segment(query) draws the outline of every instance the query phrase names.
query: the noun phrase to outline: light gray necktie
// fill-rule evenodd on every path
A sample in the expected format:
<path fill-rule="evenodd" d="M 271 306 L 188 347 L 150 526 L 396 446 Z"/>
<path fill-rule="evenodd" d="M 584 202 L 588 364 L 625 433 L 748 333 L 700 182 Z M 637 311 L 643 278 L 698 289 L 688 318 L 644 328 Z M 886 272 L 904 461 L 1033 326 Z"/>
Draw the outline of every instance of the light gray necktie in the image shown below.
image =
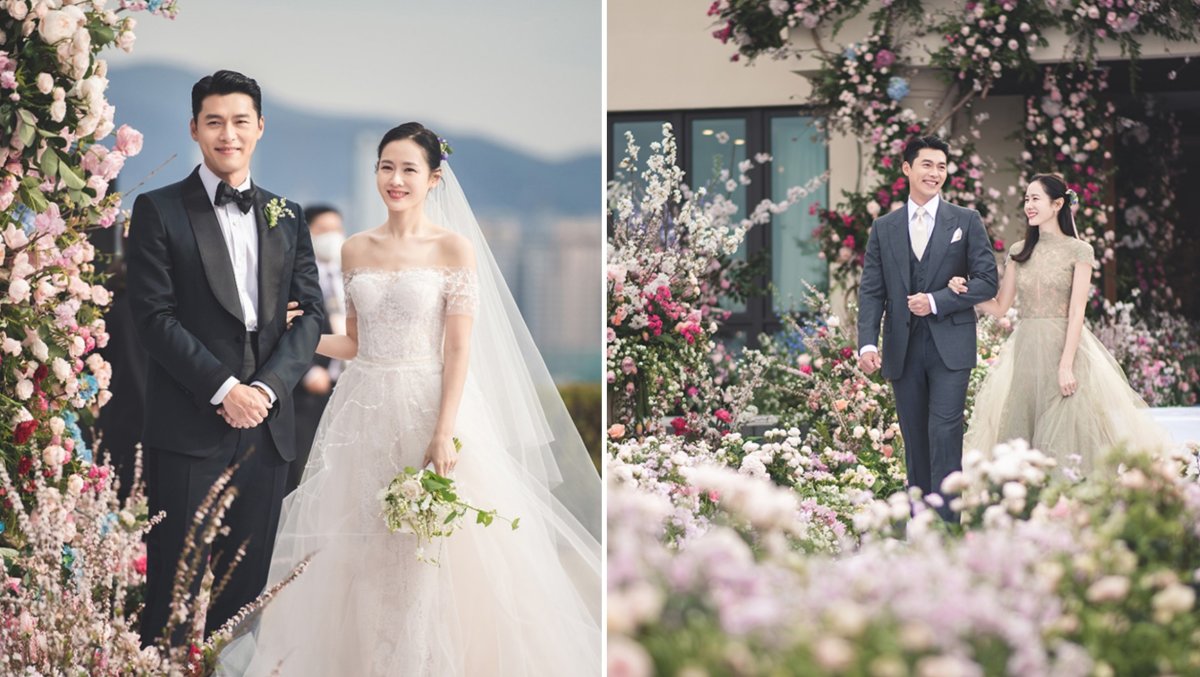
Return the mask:
<path fill-rule="evenodd" d="M 920 206 L 916 211 L 913 218 L 914 224 L 912 231 L 912 245 L 913 251 L 919 261 L 922 259 L 928 242 L 929 232 L 927 225 L 927 214 L 924 207 Z"/>

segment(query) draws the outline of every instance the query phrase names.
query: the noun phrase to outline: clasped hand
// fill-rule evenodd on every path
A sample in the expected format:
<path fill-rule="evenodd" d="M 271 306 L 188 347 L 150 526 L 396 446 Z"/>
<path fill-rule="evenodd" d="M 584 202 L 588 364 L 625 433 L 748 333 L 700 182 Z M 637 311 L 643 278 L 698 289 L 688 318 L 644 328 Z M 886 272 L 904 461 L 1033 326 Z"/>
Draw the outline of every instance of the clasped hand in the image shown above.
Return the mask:
<path fill-rule="evenodd" d="M 260 390 L 254 387 L 241 384 L 237 384 L 226 395 L 217 411 L 231 427 L 239 429 L 246 429 L 258 426 L 266 419 L 271 405 L 268 396 Z"/>
<path fill-rule="evenodd" d="M 919 293 L 907 296 L 907 304 L 910 312 L 919 317 L 929 316 L 932 312 L 932 308 L 927 294 L 923 293 Z"/>

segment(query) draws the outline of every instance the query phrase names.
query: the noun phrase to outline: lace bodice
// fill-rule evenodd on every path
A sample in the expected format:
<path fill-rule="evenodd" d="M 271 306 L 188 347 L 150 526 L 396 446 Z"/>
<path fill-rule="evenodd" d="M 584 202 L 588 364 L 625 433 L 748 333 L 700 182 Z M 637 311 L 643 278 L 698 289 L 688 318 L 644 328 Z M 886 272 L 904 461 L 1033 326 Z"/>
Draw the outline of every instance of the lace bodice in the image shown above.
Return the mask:
<path fill-rule="evenodd" d="M 474 270 L 462 268 L 430 267 L 392 270 L 358 269 L 344 273 L 348 316 L 357 316 L 358 354 L 359 359 L 382 363 L 441 361 L 445 319 L 449 315 L 473 315 L 478 307 L 478 279 Z"/>
<path fill-rule="evenodd" d="M 1022 318 L 1067 318 L 1074 266 L 1078 262 L 1093 264 L 1095 256 L 1092 246 L 1079 239 L 1063 235 L 1051 236 L 1043 235 L 1037 243 L 1030 259 L 1016 266 L 1017 302 Z M 1023 250 L 1024 244 L 1023 240 L 1010 247 L 1009 258 Z"/>

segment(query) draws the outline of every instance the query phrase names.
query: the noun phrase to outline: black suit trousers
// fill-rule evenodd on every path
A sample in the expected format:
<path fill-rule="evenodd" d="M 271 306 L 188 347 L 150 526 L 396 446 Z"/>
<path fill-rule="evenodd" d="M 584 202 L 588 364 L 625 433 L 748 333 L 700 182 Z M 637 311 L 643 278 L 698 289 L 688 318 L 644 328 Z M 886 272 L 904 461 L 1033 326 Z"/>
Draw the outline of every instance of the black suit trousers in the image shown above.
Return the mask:
<path fill-rule="evenodd" d="M 141 629 L 143 646 L 154 642 L 166 628 L 180 558 L 192 528 L 193 518 L 213 485 L 225 470 L 236 466 L 229 484 L 237 493 L 222 522 L 230 531 L 215 538 L 210 549 L 200 553 L 198 574 L 186 583 L 193 597 L 197 594 L 206 561 L 213 571 L 214 587 L 227 579 L 239 547 L 245 547 L 244 559 L 237 563 L 223 590 L 211 600 L 205 622 L 206 637 L 260 594 L 266 584 L 286 483 L 288 463 L 270 449 L 266 424 L 247 430 L 231 430 L 219 453 L 204 459 L 157 449 L 148 449 L 146 456 L 149 509 L 151 516 L 165 510 L 165 519 L 147 534 L 147 588 Z M 171 637 L 172 645 L 188 642 L 185 631 Z M 194 534 L 197 543 L 201 534 Z"/>

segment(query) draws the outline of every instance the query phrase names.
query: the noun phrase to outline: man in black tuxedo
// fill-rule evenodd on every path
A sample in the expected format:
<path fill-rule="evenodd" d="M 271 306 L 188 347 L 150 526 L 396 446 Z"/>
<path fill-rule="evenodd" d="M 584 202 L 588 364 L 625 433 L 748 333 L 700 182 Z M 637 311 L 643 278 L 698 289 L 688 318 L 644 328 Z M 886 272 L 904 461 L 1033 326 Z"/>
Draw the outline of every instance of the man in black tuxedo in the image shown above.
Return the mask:
<path fill-rule="evenodd" d="M 162 635 L 169 619 L 173 581 L 193 515 L 220 474 L 237 465 L 231 484 L 239 494 L 224 518 L 229 532 L 213 540 L 210 565 L 216 581 L 223 580 L 240 545 L 247 550 L 223 592 L 211 600 L 204 628 L 208 635 L 261 592 L 267 578 L 289 463 L 294 458 L 295 424 L 291 392 L 308 367 L 318 341 L 323 316 L 322 299 L 310 236 L 299 207 L 250 182 L 250 159 L 264 129 L 260 89 L 254 80 L 236 72 L 221 71 L 201 79 L 192 89 L 191 135 L 200 147 L 204 162 L 184 180 L 140 196 L 134 204 L 129 240 L 128 283 L 137 332 L 148 353 L 144 439 L 150 514 L 165 510 L 166 518 L 149 533 L 146 602 L 142 623 L 142 643 L 148 645 Z M 287 330 L 285 307 L 288 299 L 296 299 L 304 313 Z M 187 641 L 179 632 L 171 643 Z M 198 591 L 199 578 L 190 583 Z"/>

